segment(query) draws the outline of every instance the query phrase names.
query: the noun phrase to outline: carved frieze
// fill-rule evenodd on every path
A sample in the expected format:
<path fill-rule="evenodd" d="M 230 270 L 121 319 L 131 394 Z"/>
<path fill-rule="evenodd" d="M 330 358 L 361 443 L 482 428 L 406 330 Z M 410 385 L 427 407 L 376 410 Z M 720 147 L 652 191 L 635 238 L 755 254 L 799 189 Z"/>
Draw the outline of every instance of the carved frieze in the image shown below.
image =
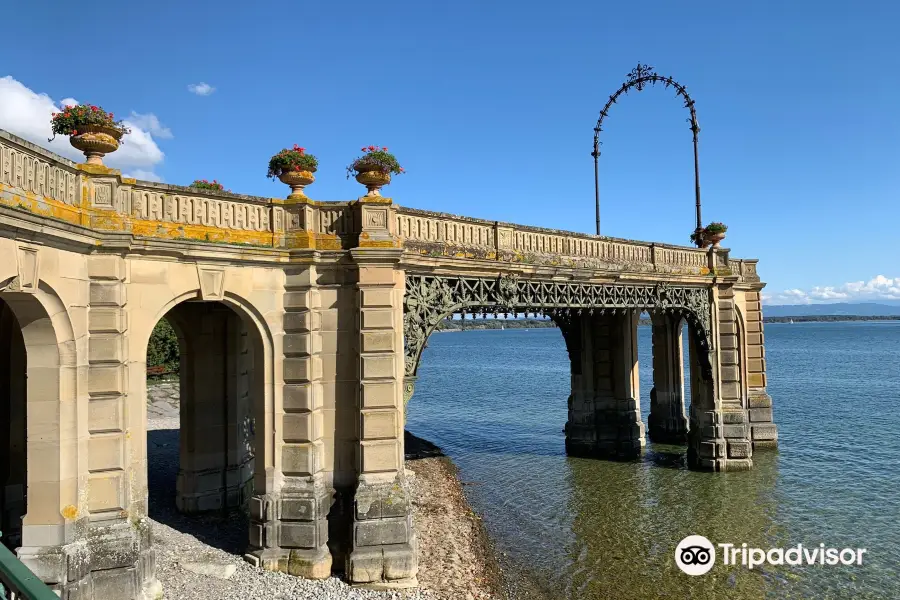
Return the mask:
<path fill-rule="evenodd" d="M 12 146 L 0 140 L 0 184 L 15 188 L 41 196 L 46 196 L 72 205 L 77 204 L 77 188 L 76 183 L 77 175 L 62 167 L 55 165 L 49 161 Z"/>
<path fill-rule="evenodd" d="M 140 219 L 208 226 L 247 231 L 270 231 L 270 206 L 253 204 L 195 196 L 167 194 L 149 190 L 133 189 L 131 198 L 132 216 Z"/>

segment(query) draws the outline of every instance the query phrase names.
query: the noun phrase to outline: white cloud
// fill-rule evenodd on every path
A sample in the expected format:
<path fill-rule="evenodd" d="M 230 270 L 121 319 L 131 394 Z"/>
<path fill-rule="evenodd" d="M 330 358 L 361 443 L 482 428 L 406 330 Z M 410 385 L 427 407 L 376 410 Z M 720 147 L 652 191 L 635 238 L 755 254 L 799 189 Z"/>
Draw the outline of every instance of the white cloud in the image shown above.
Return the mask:
<path fill-rule="evenodd" d="M 48 141 L 52 136 L 50 122 L 52 114 L 65 106 L 79 104 L 74 98 L 66 98 L 57 103 L 46 94 L 35 92 L 10 76 L 0 78 L 0 128 L 12 133 L 77 162 L 84 162 L 84 156 L 69 144 L 68 136 L 56 136 L 52 141 Z M 151 170 L 164 160 L 164 155 L 153 138 L 154 133 L 161 138 L 171 137 L 171 131 L 161 125 L 155 115 L 133 113 L 124 123 L 133 130 L 124 137 L 119 150 L 106 156 L 103 162 L 108 166 L 121 169 L 140 168 L 147 179 L 160 180 Z"/>
<path fill-rule="evenodd" d="M 150 133 L 160 139 L 171 139 L 173 136 L 170 129 L 162 125 L 156 115 L 152 113 L 140 114 L 132 111 L 131 115 L 127 120 L 133 127 L 137 127 Z"/>
<path fill-rule="evenodd" d="M 127 172 L 123 172 L 123 177 L 126 177 L 144 181 L 157 182 L 161 182 L 161 178 L 154 172 L 140 169 L 135 169 Z"/>
<path fill-rule="evenodd" d="M 190 92 L 199 96 L 207 96 L 213 93 L 216 89 L 216 88 L 204 82 L 202 82 L 195 84 L 191 84 L 187 86 Z"/>
<path fill-rule="evenodd" d="M 792 289 L 770 294 L 765 292 L 762 299 L 769 304 L 813 304 L 837 302 L 860 302 L 884 300 L 900 300 L 900 277 L 892 278 L 880 274 L 868 281 L 849 282 L 839 286 L 817 286 L 808 290 Z"/>

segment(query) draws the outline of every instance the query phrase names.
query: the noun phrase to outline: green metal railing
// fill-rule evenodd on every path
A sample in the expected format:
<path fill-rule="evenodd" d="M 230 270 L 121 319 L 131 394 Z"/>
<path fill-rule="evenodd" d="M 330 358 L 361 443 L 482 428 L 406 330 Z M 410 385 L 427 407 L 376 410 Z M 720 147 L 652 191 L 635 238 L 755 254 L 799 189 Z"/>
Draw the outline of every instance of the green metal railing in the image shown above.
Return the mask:
<path fill-rule="evenodd" d="M 5 600 L 59 600 L 58 596 L 35 575 L 4 545 L 0 542 L 0 599 Z"/>

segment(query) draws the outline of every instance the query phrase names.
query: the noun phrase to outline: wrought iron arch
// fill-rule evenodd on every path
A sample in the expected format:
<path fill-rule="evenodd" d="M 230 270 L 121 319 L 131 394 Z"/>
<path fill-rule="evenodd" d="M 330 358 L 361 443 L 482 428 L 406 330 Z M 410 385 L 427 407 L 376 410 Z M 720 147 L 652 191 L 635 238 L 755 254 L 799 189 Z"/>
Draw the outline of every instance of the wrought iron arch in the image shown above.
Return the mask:
<path fill-rule="evenodd" d="M 667 88 L 674 87 L 676 94 L 684 99 L 684 107 L 689 110 L 690 116 L 688 120 L 693 137 L 696 217 L 696 232 L 702 231 L 701 218 L 701 209 L 699 175 L 698 138 L 700 130 L 694 101 L 688 93 L 686 87 L 675 80 L 670 76 L 661 76 L 654 72 L 653 67 L 639 63 L 627 76 L 625 83 L 610 97 L 601 111 L 594 130 L 593 147 L 595 186 L 596 218 L 596 234 L 600 235 L 599 190 L 599 176 L 600 136 L 604 119 L 608 116 L 608 112 L 611 106 L 616 103 L 620 96 L 632 89 L 642 91 L 646 86 L 661 83 Z M 698 240 L 698 246 L 702 248 L 702 242 Z"/>
<path fill-rule="evenodd" d="M 704 378 L 712 379 L 712 369 L 709 355 L 711 346 L 711 308 L 709 288 L 698 286 L 674 286 L 666 283 L 648 284 L 602 284 L 523 279 L 515 275 L 502 275 L 495 278 L 428 276 L 407 273 L 404 302 L 404 339 L 406 394 L 411 396 L 421 354 L 430 335 L 441 321 L 456 313 L 506 314 L 533 313 L 545 314 L 564 327 L 575 328 L 574 317 L 586 313 L 612 313 L 634 309 L 650 311 L 664 311 L 683 317 L 693 325 L 700 354 Z M 575 338 L 567 335 L 567 350 Z"/>

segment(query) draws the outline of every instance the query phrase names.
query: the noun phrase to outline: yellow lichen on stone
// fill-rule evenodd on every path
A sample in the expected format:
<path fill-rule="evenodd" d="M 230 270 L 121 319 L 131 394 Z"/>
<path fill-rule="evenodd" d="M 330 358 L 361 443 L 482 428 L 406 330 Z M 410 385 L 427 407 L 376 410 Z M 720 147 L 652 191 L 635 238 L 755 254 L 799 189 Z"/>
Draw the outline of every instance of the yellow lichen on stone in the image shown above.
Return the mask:
<path fill-rule="evenodd" d="M 395 240 L 360 240 L 359 247 L 380 248 L 394 248 L 400 246 L 399 242 Z"/>
<path fill-rule="evenodd" d="M 76 165 L 77 169 L 86 173 L 97 175 L 102 175 L 121 176 L 121 171 L 117 169 L 113 169 L 105 166 L 106 165 L 99 165 L 93 164 L 81 163 Z"/>
<path fill-rule="evenodd" d="M 331 234 L 321 234 L 316 235 L 315 244 L 315 248 L 323 250 L 338 250 L 342 249 L 342 242 L 338 235 Z"/>
<path fill-rule="evenodd" d="M 227 229 L 211 226 L 156 221 L 127 219 L 123 222 L 121 230 L 130 231 L 136 236 L 170 239 L 177 239 L 242 244 L 251 244 L 261 246 L 271 246 L 272 240 L 272 234 L 268 231 L 248 231 Z"/>

